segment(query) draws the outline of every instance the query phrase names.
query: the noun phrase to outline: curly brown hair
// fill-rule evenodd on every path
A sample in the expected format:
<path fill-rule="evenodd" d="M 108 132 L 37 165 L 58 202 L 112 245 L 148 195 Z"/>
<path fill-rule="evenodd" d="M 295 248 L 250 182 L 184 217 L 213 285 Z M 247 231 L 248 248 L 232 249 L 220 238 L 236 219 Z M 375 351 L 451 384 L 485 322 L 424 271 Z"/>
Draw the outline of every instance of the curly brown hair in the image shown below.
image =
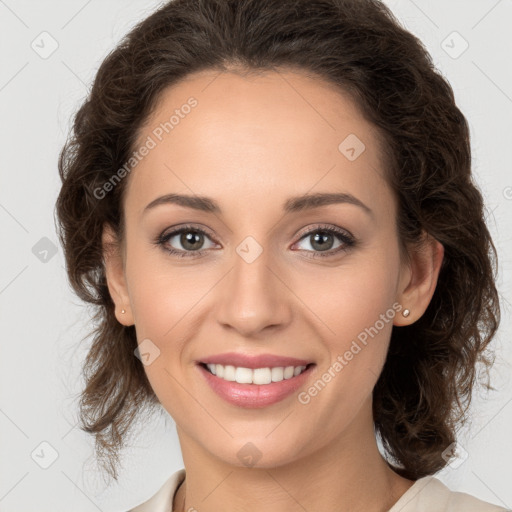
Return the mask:
<path fill-rule="evenodd" d="M 401 250 L 421 244 L 425 232 L 444 245 L 444 258 L 434 295 L 424 315 L 411 325 L 393 328 L 386 363 L 373 391 L 373 411 L 376 434 L 380 436 L 391 466 L 400 475 L 413 480 L 437 472 L 448 463 L 441 454 L 456 438 L 457 429 L 466 421 L 479 362 L 484 363 L 488 378 L 493 357 L 488 346 L 500 323 L 499 297 L 496 289 L 497 253 L 485 223 L 483 198 L 471 176 L 471 156 L 468 123 L 456 104 L 451 86 L 435 68 L 428 52 L 417 38 L 402 27 L 389 9 L 378 0 L 176 0 L 168 2 L 134 27 L 102 62 L 86 100 L 75 114 L 72 132 L 61 151 L 58 163 L 62 186 L 56 205 L 59 236 L 65 252 L 69 281 L 79 297 L 95 307 L 95 327 L 83 371 L 87 383 L 80 397 L 80 428 L 95 435 L 97 457 L 116 480 L 119 453 L 141 407 L 159 404 L 139 359 L 133 356 L 137 345 L 135 328 L 122 326 L 116 319 L 105 276 L 102 243 L 103 226 L 108 222 L 122 241 L 124 227 L 122 201 L 127 179 L 120 180 L 104 201 L 95 194 L 132 155 L 139 130 L 149 116 L 163 90 L 193 72 L 204 70 L 255 72 L 288 68 L 314 74 L 348 94 L 385 142 L 385 175 L 399 203 L 397 222 Z"/>

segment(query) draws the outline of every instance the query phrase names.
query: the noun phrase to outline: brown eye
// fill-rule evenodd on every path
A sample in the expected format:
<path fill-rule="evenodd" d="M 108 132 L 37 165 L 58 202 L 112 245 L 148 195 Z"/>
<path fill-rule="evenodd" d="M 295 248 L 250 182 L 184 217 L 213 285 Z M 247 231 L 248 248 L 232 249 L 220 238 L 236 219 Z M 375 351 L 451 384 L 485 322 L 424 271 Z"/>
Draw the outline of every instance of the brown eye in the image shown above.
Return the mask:
<path fill-rule="evenodd" d="M 205 241 L 210 240 L 210 238 L 206 232 L 198 228 L 186 226 L 161 235 L 157 240 L 157 244 L 162 246 L 167 252 L 174 255 L 186 257 L 189 256 L 196 256 L 202 254 L 206 249 L 210 248 L 215 244 L 211 243 L 209 247 L 204 247 Z"/>
<path fill-rule="evenodd" d="M 204 236 L 200 233 L 196 231 L 188 231 L 186 232 L 182 232 L 179 240 L 183 248 L 189 250 L 197 250 L 201 247 L 204 242 Z"/>
<path fill-rule="evenodd" d="M 305 250 L 312 253 L 311 257 L 326 257 L 336 255 L 342 251 L 346 251 L 355 245 L 355 239 L 346 232 L 338 228 L 331 227 L 317 228 L 308 232 L 301 237 L 301 241 L 307 241 L 309 246 L 301 250 Z M 339 245 L 335 245 L 337 241 Z"/>
<path fill-rule="evenodd" d="M 326 232 L 318 232 L 313 235 L 309 235 L 312 241 L 311 246 L 316 250 L 322 251 L 331 249 L 334 243 L 335 239 L 334 235 L 330 234 Z"/>

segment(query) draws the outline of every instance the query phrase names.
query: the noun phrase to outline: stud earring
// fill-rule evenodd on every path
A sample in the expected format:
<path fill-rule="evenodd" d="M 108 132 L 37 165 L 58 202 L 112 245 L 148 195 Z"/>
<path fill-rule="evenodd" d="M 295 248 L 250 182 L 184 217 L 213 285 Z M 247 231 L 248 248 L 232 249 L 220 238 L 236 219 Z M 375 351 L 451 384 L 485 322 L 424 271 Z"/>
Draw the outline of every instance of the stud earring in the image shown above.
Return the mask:
<path fill-rule="evenodd" d="M 121 312 L 123 314 L 127 313 L 126 312 L 125 309 L 122 309 Z"/>
<path fill-rule="evenodd" d="M 408 309 L 405 309 L 402 313 L 403 316 L 405 317 L 409 316 L 410 312 Z"/>

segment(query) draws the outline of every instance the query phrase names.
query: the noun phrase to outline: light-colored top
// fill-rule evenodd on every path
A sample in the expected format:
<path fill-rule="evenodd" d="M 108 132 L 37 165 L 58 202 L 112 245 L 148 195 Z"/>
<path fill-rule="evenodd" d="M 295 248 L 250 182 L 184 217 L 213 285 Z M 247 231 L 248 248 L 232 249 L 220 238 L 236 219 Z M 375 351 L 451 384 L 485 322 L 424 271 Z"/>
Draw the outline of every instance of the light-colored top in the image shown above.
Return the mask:
<path fill-rule="evenodd" d="M 452 491 L 438 479 L 432 476 L 427 476 L 417 480 L 400 498 L 388 512 L 511 512 L 510 510 L 486 502 L 466 493 Z M 158 491 L 148 500 L 133 508 L 128 512 L 172 512 L 172 504 L 176 491 L 185 478 L 185 469 L 180 469 L 171 476 Z"/>

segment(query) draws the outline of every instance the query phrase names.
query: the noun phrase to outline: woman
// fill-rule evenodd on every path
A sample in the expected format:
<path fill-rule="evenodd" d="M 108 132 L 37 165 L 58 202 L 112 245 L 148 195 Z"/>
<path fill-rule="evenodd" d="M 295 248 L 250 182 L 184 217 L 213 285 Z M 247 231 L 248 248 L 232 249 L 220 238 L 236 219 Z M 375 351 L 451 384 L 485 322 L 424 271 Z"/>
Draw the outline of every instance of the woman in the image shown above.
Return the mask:
<path fill-rule="evenodd" d="M 84 370 L 87 384 L 80 401 L 82 429 L 95 435 L 98 456 L 115 478 L 119 452 L 132 425 L 146 407 L 162 407 L 175 420 L 185 467 L 173 475 L 153 498 L 132 509 L 139 512 L 264 510 L 269 511 L 489 511 L 506 510 L 466 494 L 452 492 L 433 475 L 452 461 L 456 448 L 455 430 L 464 422 L 479 362 L 490 366 L 489 345 L 499 325 L 499 303 L 494 281 L 495 248 L 484 221 L 482 197 L 471 178 L 468 124 L 455 103 L 451 87 L 434 68 L 426 50 L 378 0 L 174 0 L 141 22 L 101 64 L 90 95 L 76 115 L 73 135 L 61 152 L 59 167 L 63 183 L 56 209 L 71 282 L 79 297 L 97 306 L 97 325 Z"/>

